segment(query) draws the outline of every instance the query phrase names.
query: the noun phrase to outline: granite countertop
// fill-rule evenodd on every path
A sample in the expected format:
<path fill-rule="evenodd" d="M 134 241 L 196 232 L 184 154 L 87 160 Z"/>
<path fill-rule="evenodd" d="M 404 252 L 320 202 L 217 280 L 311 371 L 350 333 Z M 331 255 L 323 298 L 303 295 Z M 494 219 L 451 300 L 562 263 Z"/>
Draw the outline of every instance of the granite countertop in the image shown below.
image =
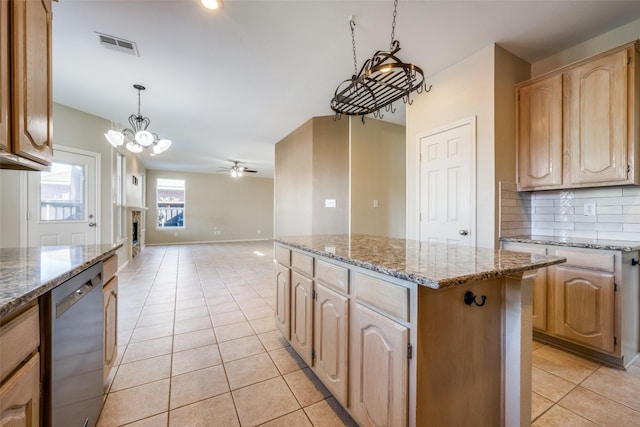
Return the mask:
<path fill-rule="evenodd" d="M 436 289 L 459 285 L 474 281 L 500 277 L 515 273 L 541 268 L 566 261 L 566 258 L 498 250 L 439 242 L 424 242 L 413 240 L 368 235 L 355 234 L 345 235 L 286 236 L 274 238 L 273 240 L 304 251 L 330 258 L 360 267 Z"/>
<path fill-rule="evenodd" d="M 585 248 L 606 250 L 629 251 L 635 251 L 640 250 L 640 242 L 599 239 L 592 239 L 568 237 L 542 236 L 528 235 L 527 236 L 501 237 L 499 241 L 508 242 L 528 243 L 581 248 Z"/>
<path fill-rule="evenodd" d="M 96 263 L 107 258 L 123 245 L 121 244 L 105 244 L 101 245 L 28 247 L 24 248 L 0 248 L 0 319 L 59 285 L 63 282 Z"/>

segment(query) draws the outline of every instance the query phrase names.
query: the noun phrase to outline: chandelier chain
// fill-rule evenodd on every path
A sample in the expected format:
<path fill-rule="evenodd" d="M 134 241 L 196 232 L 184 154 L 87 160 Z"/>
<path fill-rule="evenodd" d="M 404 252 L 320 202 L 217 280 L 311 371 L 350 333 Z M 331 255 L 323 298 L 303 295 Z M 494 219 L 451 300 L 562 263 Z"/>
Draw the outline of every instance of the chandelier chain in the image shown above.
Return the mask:
<path fill-rule="evenodd" d="M 353 53 L 354 71 L 354 77 L 356 76 L 358 72 L 357 67 L 356 50 L 355 37 L 354 33 L 355 21 L 352 19 L 350 19 L 350 25 L 352 40 Z"/>
<path fill-rule="evenodd" d="M 396 22 L 397 10 L 398 0 L 394 0 L 394 6 L 393 17 L 392 26 L 391 37 L 390 50 L 393 50 L 393 46 L 395 39 L 395 32 Z"/>

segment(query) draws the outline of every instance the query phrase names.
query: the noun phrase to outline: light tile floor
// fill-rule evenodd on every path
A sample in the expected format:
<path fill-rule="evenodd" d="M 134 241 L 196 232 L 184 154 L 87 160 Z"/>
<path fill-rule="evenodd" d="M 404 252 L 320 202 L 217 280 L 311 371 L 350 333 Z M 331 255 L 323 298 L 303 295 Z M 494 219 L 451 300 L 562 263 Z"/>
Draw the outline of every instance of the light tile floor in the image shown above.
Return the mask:
<path fill-rule="evenodd" d="M 220 244 L 146 247 L 131 263 L 119 272 L 118 360 L 109 377 L 105 402 L 98 426 L 129 426 L 133 427 L 186 426 L 356 426 L 354 422 L 291 349 L 275 328 L 273 317 L 275 295 L 273 283 L 274 273 L 272 242 L 218 243 Z M 626 372 L 608 368 L 538 343 L 533 343 L 533 426 L 640 426 L 640 362 Z"/>

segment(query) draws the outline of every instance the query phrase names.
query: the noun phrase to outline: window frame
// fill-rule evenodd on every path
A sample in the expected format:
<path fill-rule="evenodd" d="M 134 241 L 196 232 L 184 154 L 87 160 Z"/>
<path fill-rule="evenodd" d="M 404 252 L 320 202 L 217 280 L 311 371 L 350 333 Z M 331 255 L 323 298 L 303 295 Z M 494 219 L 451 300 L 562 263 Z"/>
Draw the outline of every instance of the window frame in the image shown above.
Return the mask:
<path fill-rule="evenodd" d="M 160 178 L 156 178 L 155 205 L 156 212 L 155 221 L 155 226 L 156 230 L 168 230 L 185 229 L 186 227 L 186 193 L 186 179 Z M 175 204 L 182 204 L 182 206 L 168 207 L 170 206 L 161 206 L 161 204 L 169 204 L 172 202 L 161 202 L 159 193 L 161 189 L 169 189 L 172 188 L 182 190 L 182 201 Z M 162 211 L 166 211 L 168 210 L 180 210 L 181 212 L 174 215 L 170 218 L 174 218 L 181 214 L 181 225 L 173 225 L 167 226 L 160 222 L 160 216 Z M 183 186 L 169 187 L 169 182 L 177 183 L 181 182 Z M 164 181 L 164 185 L 160 183 Z"/>

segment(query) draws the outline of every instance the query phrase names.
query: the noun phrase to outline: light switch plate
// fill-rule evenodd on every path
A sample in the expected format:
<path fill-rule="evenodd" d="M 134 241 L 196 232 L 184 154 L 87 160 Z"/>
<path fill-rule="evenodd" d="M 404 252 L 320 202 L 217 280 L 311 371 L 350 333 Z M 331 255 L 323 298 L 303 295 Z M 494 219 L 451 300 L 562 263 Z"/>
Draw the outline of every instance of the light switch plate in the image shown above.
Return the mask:
<path fill-rule="evenodd" d="M 325 202 L 325 207 L 336 207 L 336 199 L 326 199 Z"/>

